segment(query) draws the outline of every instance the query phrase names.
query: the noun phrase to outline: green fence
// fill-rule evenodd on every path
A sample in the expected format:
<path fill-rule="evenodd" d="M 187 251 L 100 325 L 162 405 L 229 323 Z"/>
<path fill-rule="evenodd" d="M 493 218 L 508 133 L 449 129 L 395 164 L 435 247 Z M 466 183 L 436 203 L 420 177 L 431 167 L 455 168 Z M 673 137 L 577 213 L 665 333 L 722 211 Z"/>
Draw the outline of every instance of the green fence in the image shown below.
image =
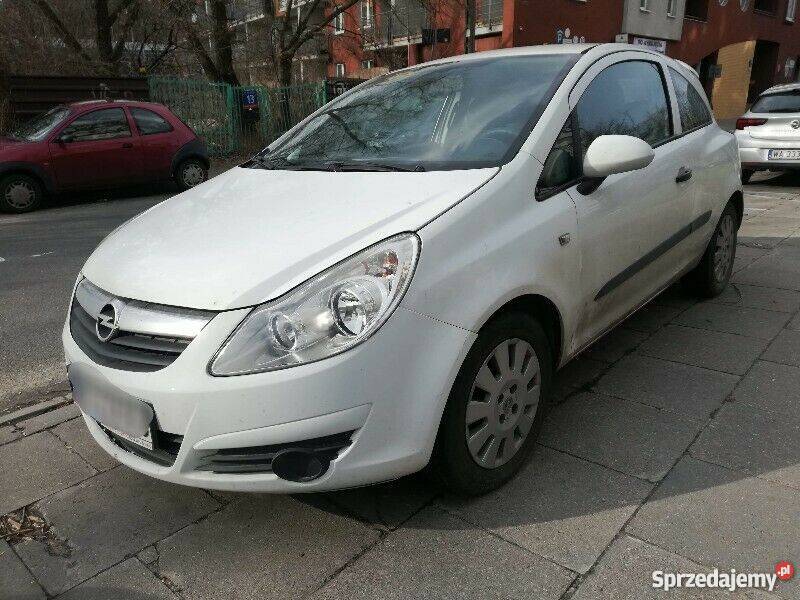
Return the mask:
<path fill-rule="evenodd" d="M 172 78 L 149 77 L 150 99 L 166 105 L 205 140 L 212 156 L 222 156 L 240 153 L 244 154 L 253 152 L 265 146 L 325 103 L 326 99 L 324 83 L 302 84 L 289 87 L 243 86 L 232 86 L 222 83 Z"/>

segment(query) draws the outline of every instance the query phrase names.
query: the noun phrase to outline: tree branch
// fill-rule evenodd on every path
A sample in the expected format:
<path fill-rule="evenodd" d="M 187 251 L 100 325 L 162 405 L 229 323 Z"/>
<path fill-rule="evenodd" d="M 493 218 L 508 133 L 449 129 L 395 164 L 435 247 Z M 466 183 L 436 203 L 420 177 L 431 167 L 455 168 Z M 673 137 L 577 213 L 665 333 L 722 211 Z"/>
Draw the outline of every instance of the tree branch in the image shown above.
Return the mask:
<path fill-rule="evenodd" d="M 87 54 L 84 48 L 74 35 L 70 32 L 48 0 L 32 0 L 46 19 L 53 25 L 56 30 L 58 36 L 68 49 L 76 54 L 87 63 L 94 64 L 93 58 Z"/>

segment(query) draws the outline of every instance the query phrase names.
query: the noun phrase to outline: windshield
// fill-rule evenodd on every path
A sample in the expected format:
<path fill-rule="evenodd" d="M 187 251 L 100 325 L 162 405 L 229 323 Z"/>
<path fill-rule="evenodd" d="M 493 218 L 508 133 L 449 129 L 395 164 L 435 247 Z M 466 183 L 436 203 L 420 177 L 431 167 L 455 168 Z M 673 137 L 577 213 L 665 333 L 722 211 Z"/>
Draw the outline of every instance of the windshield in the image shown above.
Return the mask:
<path fill-rule="evenodd" d="M 764 95 L 759 98 L 753 105 L 750 110 L 755 113 L 793 113 L 800 112 L 800 90 L 794 90 L 794 91 Z"/>
<path fill-rule="evenodd" d="M 398 72 L 376 79 L 333 103 L 278 146 L 261 155 L 258 165 L 268 168 L 315 168 L 348 169 L 389 167 L 398 170 L 435 170 L 499 166 L 512 158 L 522 144 L 569 68 L 577 61 L 577 56 L 561 54 L 490 58 L 431 65 Z"/>
<path fill-rule="evenodd" d="M 11 133 L 12 137 L 30 141 L 39 141 L 43 139 L 58 125 L 66 118 L 69 113 L 69 109 L 63 106 L 59 106 L 52 109 L 44 114 L 34 118 L 21 126 Z"/>

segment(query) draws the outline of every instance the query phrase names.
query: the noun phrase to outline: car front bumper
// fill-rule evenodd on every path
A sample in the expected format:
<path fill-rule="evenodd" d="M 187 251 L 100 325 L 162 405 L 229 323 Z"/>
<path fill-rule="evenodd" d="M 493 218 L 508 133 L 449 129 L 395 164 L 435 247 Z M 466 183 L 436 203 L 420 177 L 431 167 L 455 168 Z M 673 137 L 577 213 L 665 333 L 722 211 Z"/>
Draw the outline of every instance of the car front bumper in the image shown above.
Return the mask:
<path fill-rule="evenodd" d="M 128 395 L 152 405 L 158 431 L 183 437 L 172 465 L 163 465 L 123 448 L 87 413 L 82 414 L 96 442 L 120 462 L 149 476 L 176 483 L 219 490 L 293 493 L 347 488 L 393 479 L 422 469 L 430 458 L 442 411 L 453 381 L 475 334 L 400 307 L 374 336 L 350 351 L 318 362 L 267 373 L 217 378 L 206 372 L 209 360 L 250 309 L 219 312 L 171 365 L 154 372 L 124 371 L 95 364 L 74 342 L 67 322 L 62 333 L 67 364 L 93 374 L 93 394 Z M 198 469 L 207 457 L 217 451 L 279 445 L 300 446 L 306 440 L 353 431 L 351 444 L 340 452 L 322 476 L 304 484 L 283 479 L 272 472 L 224 473 Z"/>

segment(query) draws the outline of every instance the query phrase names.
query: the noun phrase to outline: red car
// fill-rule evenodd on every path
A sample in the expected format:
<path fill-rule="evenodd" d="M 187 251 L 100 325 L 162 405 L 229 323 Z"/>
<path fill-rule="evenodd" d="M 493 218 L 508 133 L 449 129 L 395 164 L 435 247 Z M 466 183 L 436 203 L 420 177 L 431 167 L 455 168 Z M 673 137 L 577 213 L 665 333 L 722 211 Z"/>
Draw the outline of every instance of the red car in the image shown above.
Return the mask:
<path fill-rule="evenodd" d="M 31 211 L 39 206 L 44 194 L 172 180 L 183 190 L 207 180 L 209 161 L 205 144 L 192 130 L 162 104 L 134 101 L 88 101 L 57 107 L 23 125 L 9 136 L 0 139 L 0 209 L 17 213 Z"/>

